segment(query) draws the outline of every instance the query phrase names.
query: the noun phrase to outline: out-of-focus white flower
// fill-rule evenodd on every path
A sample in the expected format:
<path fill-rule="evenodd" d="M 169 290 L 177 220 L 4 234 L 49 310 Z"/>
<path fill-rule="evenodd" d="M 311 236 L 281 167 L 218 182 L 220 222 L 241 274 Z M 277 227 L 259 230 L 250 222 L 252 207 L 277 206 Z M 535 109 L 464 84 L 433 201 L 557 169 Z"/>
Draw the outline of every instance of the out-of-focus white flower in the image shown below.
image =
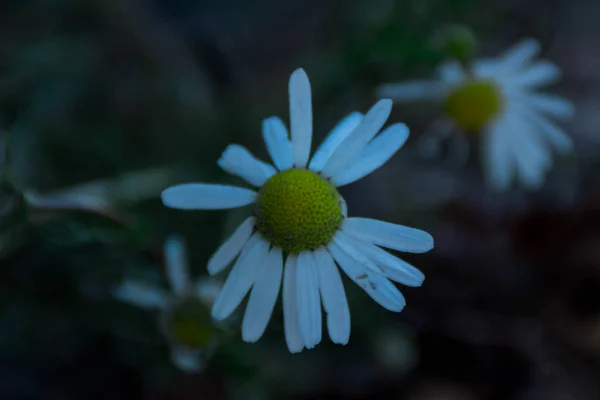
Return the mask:
<path fill-rule="evenodd" d="M 391 280 L 410 286 L 421 286 L 424 276 L 418 269 L 385 251 L 381 247 L 407 252 L 422 253 L 433 249 L 433 237 L 422 230 L 366 218 L 348 218 L 346 204 L 336 188 L 354 182 L 376 170 L 401 148 L 408 136 L 408 128 L 402 123 L 393 124 L 379 133 L 391 113 L 391 100 L 379 100 L 365 116 L 355 111 L 339 123 L 311 158 L 312 128 L 312 104 L 310 83 L 304 70 L 298 69 L 290 77 L 289 86 L 291 135 L 280 118 L 274 117 L 264 120 L 263 135 L 274 166 L 257 159 L 240 145 L 229 145 L 217 163 L 226 171 L 241 177 L 252 185 L 260 188 L 258 192 L 240 187 L 199 183 L 182 184 L 163 190 L 162 201 L 166 206 L 186 210 L 228 209 L 254 204 L 254 215 L 243 222 L 207 263 L 209 274 L 216 274 L 224 270 L 237 258 L 226 282 L 212 309 L 212 316 L 219 321 L 228 318 L 251 290 L 242 325 L 242 338 L 248 342 L 255 342 L 262 336 L 269 321 L 283 281 L 283 302 L 285 335 L 289 351 L 296 352 L 315 347 L 322 339 L 322 303 L 327 316 L 327 327 L 333 343 L 347 344 L 350 334 L 350 313 L 338 266 L 376 301 L 389 311 L 400 312 L 405 305 L 405 299 Z"/>
<path fill-rule="evenodd" d="M 173 363 L 185 372 L 195 372 L 202 369 L 204 361 L 210 356 L 216 345 L 215 332 L 210 320 L 209 310 L 222 286 L 220 282 L 214 279 L 200 279 L 195 283 L 190 280 L 184 242 L 179 236 L 173 236 L 166 241 L 164 246 L 167 277 L 171 287 L 171 292 L 140 281 L 126 280 L 115 289 L 114 294 L 116 298 L 143 308 L 159 310 L 159 326 L 171 345 L 171 355 Z"/>
<path fill-rule="evenodd" d="M 562 73 L 557 66 L 545 60 L 534 60 L 540 49 L 539 42 L 527 38 L 496 58 L 484 58 L 472 62 L 466 71 L 457 61 L 447 62 L 440 66 L 437 79 L 430 81 L 418 81 L 381 85 L 378 93 L 398 101 L 436 100 L 442 102 L 445 114 L 460 131 L 467 132 L 482 132 L 482 149 L 487 181 L 493 189 L 504 190 L 509 187 L 515 175 L 523 187 L 533 189 L 542 186 L 547 171 L 551 168 L 553 162 L 552 149 L 562 154 L 572 150 L 572 139 L 557 125 L 556 121 L 566 121 L 574 115 L 574 106 L 570 101 L 558 96 L 538 92 L 537 88 L 556 82 Z"/>

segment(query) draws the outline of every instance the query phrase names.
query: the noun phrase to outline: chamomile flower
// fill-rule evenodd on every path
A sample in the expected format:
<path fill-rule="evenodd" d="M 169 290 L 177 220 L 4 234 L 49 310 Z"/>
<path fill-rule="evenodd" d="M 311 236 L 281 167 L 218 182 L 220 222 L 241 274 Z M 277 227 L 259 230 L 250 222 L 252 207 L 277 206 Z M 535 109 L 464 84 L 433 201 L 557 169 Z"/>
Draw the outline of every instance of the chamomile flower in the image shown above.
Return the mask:
<path fill-rule="evenodd" d="M 539 43 L 531 38 L 522 41 L 497 58 L 487 58 L 473 61 L 466 70 L 457 62 L 452 61 L 442 64 L 438 71 L 438 78 L 432 81 L 417 81 L 380 86 L 379 93 L 398 101 L 436 100 L 441 102 L 446 116 L 456 128 L 464 132 L 481 132 L 483 157 L 487 181 L 493 189 L 504 190 L 510 186 L 515 175 L 525 188 L 536 188 L 542 185 L 547 171 L 551 168 L 553 162 L 552 151 L 566 153 L 572 150 L 572 140 L 556 122 L 570 119 L 574 113 L 574 107 L 570 101 L 558 96 L 537 92 L 539 87 L 553 83 L 559 79 L 561 72 L 557 66 L 545 60 L 533 60 L 541 48 Z"/>
<path fill-rule="evenodd" d="M 245 220 L 207 262 L 209 274 L 218 274 L 235 260 L 233 267 L 212 309 L 212 316 L 219 321 L 227 318 L 240 304 L 246 295 L 250 294 L 242 324 L 242 338 L 248 342 L 255 342 L 262 336 L 269 321 L 281 287 L 282 291 L 285 336 L 289 351 L 296 352 L 316 346 L 322 338 L 322 304 L 327 316 L 327 326 L 331 340 L 336 343 L 347 344 L 350 333 L 350 313 L 338 266 L 376 301 L 388 310 L 400 312 L 406 301 L 391 280 L 410 286 L 420 286 L 425 278 L 420 271 L 380 247 L 421 254 L 433 248 L 433 238 L 425 231 L 366 218 L 348 218 L 346 204 L 336 188 L 362 178 L 384 164 L 406 141 L 409 129 L 403 124 L 393 124 L 377 136 L 391 112 L 391 100 L 380 100 L 364 116 L 357 112 L 350 114 L 338 124 L 311 158 L 312 126 L 311 88 L 305 71 L 299 68 L 291 76 L 289 84 L 291 137 L 282 121 L 276 116 L 263 121 L 263 136 L 274 166 L 254 158 L 247 150 L 237 144 L 228 146 L 217 163 L 226 171 L 238 176 L 257 187 L 258 191 L 232 186 L 197 183 L 183 184 L 166 189 L 161 195 L 165 206 L 181 209 L 227 209 L 253 204 L 253 215 Z"/>
<path fill-rule="evenodd" d="M 172 361 L 177 367 L 186 372 L 195 372 L 201 370 L 205 359 L 210 356 L 216 345 L 216 339 L 214 329 L 210 321 L 209 310 L 221 288 L 222 284 L 212 279 L 204 279 L 194 283 L 190 281 L 184 245 L 183 241 L 176 235 L 167 240 L 164 246 L 167 276 L 172 289 L 172 294 L 143 282 L 127 280 L 117 287 L 114 293 L 116 298 L 143 308 L 156 309 L 160 311 L 158 322 L 160 328 L 170 344 Z"/>

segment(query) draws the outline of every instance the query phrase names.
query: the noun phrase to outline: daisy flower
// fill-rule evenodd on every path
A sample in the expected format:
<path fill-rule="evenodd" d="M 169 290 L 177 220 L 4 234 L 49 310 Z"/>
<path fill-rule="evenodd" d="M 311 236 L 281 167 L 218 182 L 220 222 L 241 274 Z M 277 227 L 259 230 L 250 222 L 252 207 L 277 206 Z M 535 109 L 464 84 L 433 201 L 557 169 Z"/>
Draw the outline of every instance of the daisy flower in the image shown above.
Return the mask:
<path fill-rule="evenodd" d="M 557 66 L 545 60 L 534 60 L 540 49 L 539 43 L 531 38 L 522 41 L 497 58 L 486 58 L 473 61 L 465 70 L 457 61 L 449 61 L 440 66 L 437 79 L 430 81 L 417 81 L 382 85 L 379 89 L 380 94 L 398 101 L 436 100 L 442 103 L 445 114 L 453 126 L 466 133 L 481 132 L 481 141 L 486 178 L 492 189 L 505 190 L 510 186 L 515 175 L 525 188 L 539 188 L 543 183 L 545 175 L 552 165 L 552 150 L 561 153 L 572 151 L 572 140 L 555 122 L 570 119 L 574 113 L 574 107 L 571 102 L 561 97 L 538 92 L 539 87 L 553 83 L 559 79 L 561 72 Z"/>
<path fill-rule="evenodd" d="M 391 280 L 410 286 L 420 286 L 425 278 L 420 271 L 381 248 L 420 253 L 433 249 L 433 238 L 425 231 L 366 218 L 348 218 L 346 204 L 336 188 L 362 178 L 384 164 L 406 141 L 409 129 L 403 124 L 393 124 L 377 136 L 391 112 L 392 101 L 386 99 L 378 102 L 364 115 L 357 112 L 350 114 L 337 125 L 310 159 L 312 135 L 312 112 L 310 83 L 304 70 L 298 69 L 291 76 L 289 83 L 290 116 L 291 136 L 280 118 L 272 117 L 263 121 L 263 136 L 274 166 L 257 159 L 240 145 L 229 145 L 217 163 L 225 170 L 259 188 L 257 191 L 239 187 L 199 183 L 182 184 L 163 190 L 162 201 L 166 206 L 181 209 L 225 209 L 254 204 L 253 212 L 220 247 L 208 262 L 209 274 L 218 274 L 235 260 L 233 267 L 212 309 L 212 316 L 219 321 L 227 318 L 240 304 L 246 295 L 251 291 L 242 324 L 242 339 L 253 343 L 262 336 L 270 319 L 281 285 L 286 340 L 289 350 L 294 353 L 318 345 L 322 336 L 322 303 L 327 316 L 327 326 L 331 340 L 336 343 L 347 344 L 350 333 L 350 313 L 338 266 L 376 301 L 386 309 L 399 313 L 405 305 L 405 300 Z"/>
<path fill-rule="evenodd" d="M 171 345 L 171 357 L 173 362 L 177 367 L 186 372 L 195 372 L 201 370 L 204 362 L 210 355 L 216 346 L 216 339 L 214 329 L 210 321 L 209 310 L 221 288 L 222 284 L 212 279 L 200 280 L 196 283 L 190 281 L 184 243 L 178 236 L 173 236 L 166 241 L 164 247 L 167 277 L 173 293 L 166 292 L 162 289 L 143 282 L 128 280 L 121 283 L 114 292 L 115 297 L 123 301 L 148 309 L 155 309 L 160 310 L 158 322 L 161 330 Z"/>

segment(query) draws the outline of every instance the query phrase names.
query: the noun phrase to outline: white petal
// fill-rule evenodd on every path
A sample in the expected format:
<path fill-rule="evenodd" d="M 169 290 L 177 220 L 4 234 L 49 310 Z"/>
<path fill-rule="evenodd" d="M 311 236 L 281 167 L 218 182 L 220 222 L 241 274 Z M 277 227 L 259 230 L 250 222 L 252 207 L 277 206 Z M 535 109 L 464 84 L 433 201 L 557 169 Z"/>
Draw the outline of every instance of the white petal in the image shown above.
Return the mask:
<path fill-rule="evenodd" d="M 204 364 L 200 358 L 199 351 L 179 346 L 176 346 L 171 349 L 171 357 L 172 361 L 177 367 L 183 371 L 188 373 L 192 373 L 200 371 L 204 366 Z"/>
<path fill-rule="evenodd" d="M 279 293 L 282 278 L 283 266 L 282 252 L 280 248 L 273 248 L 265 260 L 260 268 L 261 270 L 252 290 L 242 324 L 242 337 L 245 342 L 256 342 L 263 334 L 271 317 L 272 312 Z"/>
<path fill-rule="evenodd" d="M 319 285 L 323 306 L 327 314 L 327 325 L 330 338 L 335 343 L 344 345 L 348 343 L 351 329 L 349 308 L 340 274 L 330 254 L 325 249 L 321 248 L 314 251 L 314 258 L 319 277 Z"/>
<path fill-rule="evenodd" d="M 362 265 L 349 255 L 334 241 L 329 244 L 328 249 L 330 253 L 344 272 L 371 297 L 383 307 L 390 311 L 399 312 L 405 307 L 405 299 L 395 286 L 388 279 L 381 275 Z"/>
<path fill-rule="evenodd" d="M 250 239 L 241 254 L 229 275 L 224 285 L 222 290 L 214 304 L 211 313 L 214 319 L 218 320 L 222 320 L 228 317 L 237 307 L 246 295 L 257 278 L 259 269 L 268 253 L 269 243 L 263 239 L 257 231 Z"/>
<path fill-rule="evenodd" d="M 552 158 L 548 149 L 535 138 L 528 125 L 519 120 L 515 116 L 511 129 L 506 133 L 512 138 L 510 141 L 517 168 L 518 175 L 523 186 L 527 188 L 535 189 L 541 186 L 544 180 L 545 172 L 552 164 Z"/>
<path fill-rule="evenodd" d="M 552 156 L 549 146 L 537 133 L 536 128 L 528 121 L 517 114 L 513 114 L 511 118 L 513 119 L 513 128 L 510 133 L 513 138 L 513 147 L 523 153 L 528 161 L 545 170 L 549 169 L 553 163 Z"/>
<path fill-rule="evenodd" d="M 544 179 L 544 169 L 537 164 L 526 158 L 527 153 L 522 151 L 513 144 L 513 148 L 516 165 L 517 174 L 521 183 L 524 188 L 533 189 L 537 189 L 542 186 Z"/>
<path fill-rule="evenodd" d="M 464 69 L 460 64 L 460 63 L 454 60 L 452 60 L 443 63 L 438 69 L 438 74 L 443 82 L 450 84 L 456 84 L 462 82 L 465 78 L 465 73 Z"/>
<path fill-rule="evenodd" d="M 277 169 L 282 170 L 288 169 L 293 167 L 294 161 L 292 150 L 292 145 L 289 138 L 287 129 L 281 119 L 277 117 L 271 117 L 263 121 L 263 136 L 269 153 Z"/>
<path fill-rule="evenodd" d="M 229 173 L 240 177 L 255 186 L 262 186 L 267 179 L 274 175 L 276 171 L 274 167 L 255 158 L 248 150 L 241 146 L 233 144 L 227 147 L 218 161 L 218 165 L 224 170 Z"/>
<path fill-rule="evenodd" d="M 364 256 L 377 266 L 377 271 L 381 273 L 388 278 L 396 282 L 401 283 L 407 286 L 416 287 L 421 286 L 424 281 L 425 277 L 423 273 L 413 266 L 382 249 L 372 244 L 355 239 L 354 244 Z"/>
<path fill-rule="evenodd" d="M 331 177 L 346 167 L 364 148 L 367 144 L 379 131 L 385 123 L 391 112 L 392 102 L 388 99 L 383 99 L 376 103 L 366 115 L 360 124 L 336 149 L 328 161 L 323 169 L 323 175 L 327 177 Z"/>
<path fill-rule="evenodd" d="M 344 218 L 347 218 L 348 214 L 347 204 L 345 200 L 340 195 L 340 205 L 342 214 Z"/>
<path fill-rule="evenodd" d="M 363 113 L 353 112 L 340 121 L 334 128 L 314 154 L 309 165 L 309 169 L 316 172 L 320 172 L 323 168 L 333 153 L 339 145 L 361 122 L 364 117 Z"/>
<path fill-rule="evenodd" d="M 553 63 L 546 61 L 539 61 L 522 71 L 521 71 L 506 79 L 507 83 L 517 86 L 531 88 L 539 86 L 546 85 L 556 82 L 561 77 L 561 70 Z"/>
<path fill-rule="evenodd" d="M 473 72 L 475 76 L 480 77 L 488 77 L 505 76 L 506 69 L 502 62 L 497 59 L 493 58 L 483 58 L 474 61 L 472 67 Z"/>
<path fill-rule="evenodd" d="M 145 283 L 129 280 L 125 280 L 114 290 L 113 295 L 119 300 L 133 304 L 140 307 L 149 309 L 164 308 L 168 302 L 170 298 L 169 294 L 158 288 Z"/>
<path fill-rule="evenodd" d="M 218 249 L 209 260 L 207 268 L 210 275 L 214 275 L 220 272 L 230 264 L 240 252 L 252 234 L 255 223 L 255 217 L 248 217 L 235 231 Z"/>
<path fill-rule="evenodd" d="M 573 117 L 575 110 L 573 103 L 561 97 L 553 95 L 537 93 L 524 93 L 519 95 L 517 100 L 522 102 L 525 106 L 529 106 L 554 118 L 563 120 L 567 120 Z"/>
<path fill-rule="evenodd" d="M 410 81 L 403 83 L 393 83 L 381 85 L 377 90 L 377 95 L 380 97 L 390 98 L 398 102 L 429 101 L 442 99 L 447 90 L 447 85 L 441 82 L 431 81 Z"/>
<path fill-rule="evenodd" d="M 515 164 L 508 136 L 506 134 L 507 129 L 506 120 L 501 120 L 496 123 L 491 125 L 489 129 L 484 132 L 482 140 L 482 150 L 487 182 L 493 190 L 503 191 L 509 188 L 514 172 Z"/>
<path fill-rule="evenodd" d="M 299 254 L 297 262 L 296 274 L 298 317 L 299 325 L 305 344 L 306 348 L 310 349 L 320 343 L 322 335 L 322 326 L 321 305 L 319 291 L 319 277 L 311 251 L 304 251 Z"/>
<path fill-rule="evenodd" d="M 573 142 L 570 136 L 561 128 L 547 118 L 536 112 L 530 112 L 523 116 L 527 119 L 537 128 L 538 133 L 554 146 L 559 153 L 570 153 L 573 149 Z"/>
<path fill-rule="evenodd" d="M 297 292 L 296 278 L 297 268 L 297 256 L 290 254 L 287 258 L 284 270 L 283 295 L 284 326 L 286 342 L 290 353 L 297 353 L 302 351 L 304 347 L 304 340 L 299 325 L 298 313 Z"/>
<path fill-rule="evenodd" d="M 166 189 L 162 192 L 161 197 L 163 204 L 168 207 L 186 210 L 203 209 L 207 210 L 212 209 L 226 209 L 244 206 L 254 202 L 257 193 L 248 189 L 233 186 L 212 184 L 192 183 L 174 186 Z"/>
<path fill-rule="evenodd" d="M 397 123 L 389 127 L 371 141 L 362 151 L 349 167 L 341 171 L 332 177 L 331 181 L 337 186 L 341 186 L 355 181 L 369 174 L 384 164 L 401 148 L 408 138 L 409 130 L 405 124 Z"/>
<path fill-rule="evenodd" d="M 190 289 L 189 270 L 187 257 L 186 253 L 185 244 L 182 238 L 178 236 L 172 236 L 166 240 L 164 248 L 166 263 L 166 274 L 173 290 L 176 295 L 181 296 L 185 294 Z"/>
<path fill-rule="evenodd" d="M 310 152 L 312 137 L 312 115 L 311 92 L 310 83 L 304 70 L 300 68 L 293 72 L 290 78 L 289 85 L 290 119 L 292 147 L 296 167 L 303 168 L 307 165 Z"/>
<path fill-rule="evenodd" d="M 223 283 L 221 281 L 214 279 L 200 279 L 196 284 L 196 294 L 199 299 L 205 303 L 208 307 L 212 307 L 219 294 L 223 287 Z"/>
<path fill-rule="evenodd" d="M 333 239 L 340 248 L 347 254 L 363 266 L 364 266 L 377 273 L 382 273 L 375 263 L 368 258 L 367 254 L 364 253 L 360 245 L 360 241 L 352 237 L 342 230 L 340 230 L 335 234 Z"/>
<path fill-rule="evenodd" d="M 522 67 L 533 59 L 540 51 L 540 45 L 538 41 L 534 39 L 525 39 L 512 47 L 504 53 L 502 61 L 505 67 L 514 69 Z"/>
<path fill-rule="evenodd" d="M 362 239 L 370 243 L 399 251 L 417 253 L 423 253 L 431 250 L 434 246 L 434 241 L 432 236 L 427 232 L 417 229 L 401 225 L 394 224 L 373 219 L 363 218 L 347 218 L 342 225 L 342 229 L 347 233 L 357 238 Z"/>

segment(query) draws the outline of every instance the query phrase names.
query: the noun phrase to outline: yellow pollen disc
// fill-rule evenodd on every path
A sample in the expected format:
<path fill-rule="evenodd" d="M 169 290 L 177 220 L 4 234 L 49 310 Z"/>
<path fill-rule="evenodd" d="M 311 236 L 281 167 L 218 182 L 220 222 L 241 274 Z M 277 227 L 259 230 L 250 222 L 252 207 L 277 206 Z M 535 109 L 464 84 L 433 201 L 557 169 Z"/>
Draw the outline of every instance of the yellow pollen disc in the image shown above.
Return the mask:
<path fill-rule="evenodd" d="M 452 118 L 458 126 L 468 132 L 477 131 L 483 128 L 501 111 L 503 104 L 503 98 L 499 88 L 493 82 L 482 80 L 476 80 L 465 83 L 453 90 L 446 98 L 444 104 L 445 113 Z"/>
<path fill-rule="evenodd" d="M 201 349 L 208 345 L 214 335 L 214 330 L 210 322 L 210 317 L 207 308 L 202 302 L 197 299 L 188 299 L 176 305 L 172 312 L 170 326 L 173 338 L 178 344 L 194 349 Z"/>
<path fill-rule="evenodd" d="M 343 220 L 341 205 L 341 199 L 334 185 L 313 172 L 302 169 L 289 169 L 281 172 L 271 177 L 264 185 L 259 192 L 254 210 L 257 230 L 273 245 L 281 248 L 288 253 L 297 253 L 307 250 L 312 250 L 329 243 L 340 226 Z"/>

